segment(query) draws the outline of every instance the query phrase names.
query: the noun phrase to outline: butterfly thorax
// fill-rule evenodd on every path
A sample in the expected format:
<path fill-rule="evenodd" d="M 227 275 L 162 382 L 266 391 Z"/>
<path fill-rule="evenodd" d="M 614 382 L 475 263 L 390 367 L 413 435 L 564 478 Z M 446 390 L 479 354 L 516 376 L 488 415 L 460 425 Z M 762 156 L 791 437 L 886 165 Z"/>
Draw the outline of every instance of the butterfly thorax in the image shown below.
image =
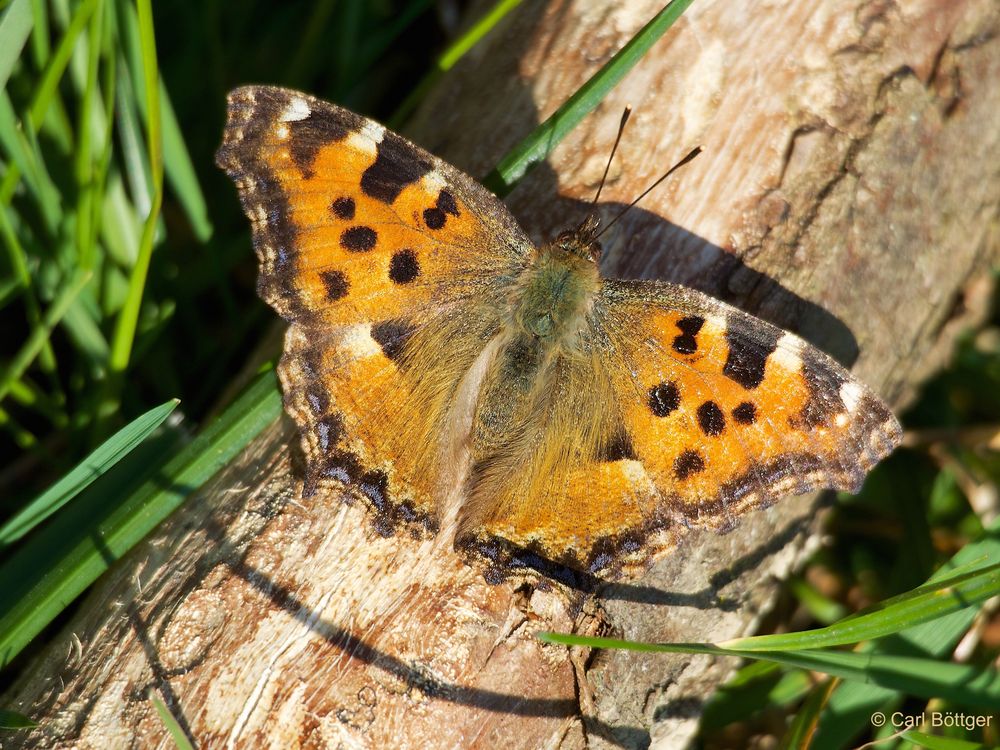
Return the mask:
<path fill-rule="evenodd" d="M 514 324 L 517 332 L 539 340 L 544 345 L 570 343 L 585 324 L 587 315 L 600 288 L 601 279 L 597 263 L 600 256 L 600 247 L 593 239 L 594 222 L 588 219 L 578 229 L 564 232 L 553 241 L 538 248 L 533 258 L 518 280 L 513 311 Z"/>

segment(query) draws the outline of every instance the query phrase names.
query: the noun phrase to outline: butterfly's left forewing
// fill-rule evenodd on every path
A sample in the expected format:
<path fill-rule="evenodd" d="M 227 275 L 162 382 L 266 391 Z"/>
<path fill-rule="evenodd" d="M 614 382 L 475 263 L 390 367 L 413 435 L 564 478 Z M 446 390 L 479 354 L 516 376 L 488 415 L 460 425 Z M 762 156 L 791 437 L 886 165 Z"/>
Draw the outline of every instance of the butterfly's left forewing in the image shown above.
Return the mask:
<path fill-rule="evenodd" d="M 260 261 L 259 294 L 290 323 L 279 369 L 287 409 L 301 430 L 306 461 L 306 495 L 325 482 L 353 485 L 373 508 L 376 526 L 387 534 L 398 521 L 434 524 L 441 471 L 439 437 L 447 431 L 448 412 L 464 375 L 500 324 L 500 304 L 531 246 L 502 203 L 466 175 L 375 122 L 296 91 L 252 85 L 230 93 L 227 127 L 216 160 L 236 182 L 245 212 L 252 221 L 255 247 Z"/>

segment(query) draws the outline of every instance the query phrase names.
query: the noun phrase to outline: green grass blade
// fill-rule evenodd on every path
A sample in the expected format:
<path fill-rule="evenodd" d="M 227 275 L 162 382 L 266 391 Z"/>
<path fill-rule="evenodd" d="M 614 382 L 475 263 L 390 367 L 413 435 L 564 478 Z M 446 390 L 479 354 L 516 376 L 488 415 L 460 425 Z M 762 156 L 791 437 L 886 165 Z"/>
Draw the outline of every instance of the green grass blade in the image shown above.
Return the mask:
<path fill-rule="evenodd" d="M 795 715 L 793 721 L 784 735 L 780 746 L 782 750 L 807 750 L 825 704 L 836 683 L 835 679 L 829 678 L 823 682 L 815 686 L 809 694 L 807 699 Z"/>
<path fill-rule="evenodd" d="M 156 86 L 159 96 L 158 105 L 159 127 L 162 138 L 162 158 L 165 177 L 189 221 L 196 238 L 201 242 L 207 241 L 212 233 L 207 206 L 165 84 L 160 79 Z M 128 4 L 121 9 L 119 21 L 125 40 L 125 53 L 121 67 L 132 71 L 145 70 L 146 45 L 135 8 Z M 145 74 L 130 86 L 119 86 L 121 96 L 126 96 L 128 105 L 121 110 L 131 116 L 130 130 L 137 131 L 136 114 L 145 116 L 148 128 L 150 111 L 147 79 Z M 133 159 L 130 174 L 135 179 L 149 168 L 145 152 L 140 152 L 138 163 Z M 137 202 L 147 192 L 145 180 L 141 186 L 132 185 Z M 133 152 L 141 151 L 133 147 Z"/>
<path fill-rule="evenodd" d="M 34 330 L 0 377 L 0 401 L 6 396 L 14 381 L 19 379 L 47 342 L 51 332 L 61 319 L 91 277 L 91 272 L 81 272 L 61 293 L 46 312 L 39 327 Z"/>
<path fill-rule="evenodd" d="M 0 17 L 0 90 L 4 90 L 8 79 L 32 30 L 33 24 L 33 17 L 30 0 L 13 0 Z"/>
<path fill-rule="evenodd" d="M 428 92 L 444 73 L 456 64 L 461 58 L 505 17 L 519 5 L 523 0 L 497 0 L 494 6 L 467 31 L 458 38 L 441 54 L 432 70 L 414 88 L 386 123 L 392 128 L 398 129 L 405 121 Z"/>
<path fill-rule="evenodd" d="M 45 166 L 44 159 L 35 142 L 30 138 L 31 132 L 26 133 L 17 119 L 13 106 L 6 91 L 0 91 L 0 141 L 8 155 L 13 168 L 23 175 L 29 192 L 35 199 L 41 211 L 47 230 L 54 234 L 59 221 L 61 198 Z"/>
<path fill-rule="evenodd" d="M 820 651 L 805 650 L 785 652 L 729 652 L 754 659 L 761 653 L 761 658 L 787 665 L 821 672 L 848 680 L 873 683 L 927 699 L 942 698 L 962 706 L 995 709 L 1000 703 L 1000 674 L 997 670 L 918 657 L 824 650 Z"/>
<path fill-rule="evenodd" d="M 160 113 L 159 76 L 152 15 L 151 0 L 139 0 L 137 4 L 143 78 L 146 95 L 147 119 L 147 144 L 150 166 L 152 194 L 150 209 L 145 221 L 137 258 L 132 270 L 126 300 L 117 318 L 109 358 L 109 375 L 107 385 L 98 416 L 99 423 L 104 423 L 112 417 L 118 405 L 120 384 L 130 360 L 146 283 L 163 196 L 163 146 Z"/>
<path fill-rule="evenodd" d="M 157 456 L 136 456 L 146 473 L 156 473 L 130 492 L 136 478 L 113 469 L 30 537 L 0 567 L 0 579 L 6 583 L 0 590 L 0 669 L 7 665 L 47 624 L 121 556 L 142 539 L 190 495 L 230 461 L 281 413 L 281 401 L 273 371 L 261 376 L 218 420 L 161 467 Z"/>
<path fill-rule="evenodd" d="M 38 726 L 36 722 L 25 716 L 16 712 L 4 709 L 0 709 L 0 729 L 29 729 Z"/>
<path fill-rule="evenodd" d="M 0 550 L 23 536 L 57 511 L 120 461 L 162 423 L 176 407 L 180 400 L 174 399 L 146 412 L 116 433 L 55 484 L 0 527 Z"/>
<path fill-rule="evenodd" d="M 871 714 L 899 697 L 897 692 L 888 688 L 851 682 L 840 685 L 831 697 L 813 745 L 813 750 L 833 750 L 847 745 L 851 737 L 870 726 Z M 918 625 L 865 647 L 865 653 L 918 653 L 933 657 L 943 658 L 968 629 L 977 613 L 975 609 L 969 608 L 934 621 Z M 930 578 L 931 582 L 953 575 L 956 571 L 985 558 L 993 560 L 1000 559 L 1000 519 L 996 519 L 981 538 L 968 544 Z"/>
<path fill-rule="evenodd" d="M 986 745 L 950 737 L 946 737 L 928 734 L 914 730 L 908 730 L 900 735 L 902 739 L 914 743 L 916 746 L 930 750 L 989 750 Z"/>
<path fill-rule="evenodd" d="M 77 130 L 78 140 L 76 149 L 74 169 L 78 190 L 76 221 L 77 266 L 88 270 L 94 267 L 96 254 L 94 246 L 96 238 L 94 229 L 96 180 L 95 150 L 92 141 L 92 121 L 99 117 L 96 111 L 98 79 L 101 47 L 101 34 L 104 28 L 103 12 L 104 6 L 103 2 L 97 8 L 90 21 L 87 42 L 86 72 Z M 100 127 L 102 133 L 106 127 Z"/>
<path fill-rule="evenodd" d="M 151 699 L 154 706 L 161 721 L 173 740 L 175 747 L 179 750 L 194 750 L 194 747 L 176 719 L 163 702 L 158 697 L 154 696 Z"/>
<path fill-rule="evenodd" d="M 160 103 L 163 159 L 166 177 L 191 226 L 196 239 L 200 242 L 205 242 L 211 237 L 213 229 L 209 219 L 207 205 L 165 85 L 161 80 L 158 88 Z"/>
<path fill-rule="evenodd" d="M 993 708 L 1000 704 L 1000 674 L 996 670 L 917 657 L 826 650 L 766 651 L 744 651 L 697 643 L 640 643 L 607 638 L 574 636 L 554 633 L 538 633 L 539 639 L 546 642 L 595 648 L 608 648 L 647 652 L 704 654 L 716 656 L 732 656 L 756 659 L 826 674 L 844 679 L 876 684 L 926 698 L 944 698 L 965 706 Z"/>
<path fill-rule="evenodd" d="M 26 121 L 24 125 L 26 134 L 34 135 L 42 122 L 56 92 L 60 80 L 70 59 L 78 38 L 96 7 L 98 0 L 84 0 L 76 8 L 70 24 L 49 60 L 40 82 L 36 88 Z M 20 170 L 15 167 L 9 167 L 0 185 L 0 205 L 8 205 L 20 178 Z"/>
<path fill-rule="evenodd" d="M 650 21 L 592 77 L 582 86 L 541 125 L 511 151 L 482 182 L 500 198 L 508 194 L 516 182 L 533 166 L 547 157 L 555 147 L 622 79 L 682 14 L 694 0 L 674 0 Z"/>
<path fill-rule="evenodd" d="M 934 582 L 880 603 L 866 612 L 851 616 L 829 626 L 802 632 L 759 636 L 735 639 L 718 643 L 720 647 L 744 651 L 810 649 L 850 644 L 880 638 L 979 604 L 1000 593 L 1000 562 L 983 568 Z"/>

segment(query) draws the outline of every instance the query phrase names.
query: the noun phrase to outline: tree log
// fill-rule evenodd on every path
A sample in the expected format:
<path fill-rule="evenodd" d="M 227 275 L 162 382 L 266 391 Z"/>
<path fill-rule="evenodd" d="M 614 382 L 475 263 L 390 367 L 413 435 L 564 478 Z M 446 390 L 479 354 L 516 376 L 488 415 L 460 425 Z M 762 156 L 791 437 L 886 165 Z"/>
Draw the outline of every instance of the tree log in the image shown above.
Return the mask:
<path fill-rule="evenodd" d="M 376 537 L 361 503 L 333 495 L 300 501 L 294 427 L 283 418 L 104 577 L 69 624 L 0 702 L 41 722 L 39 729 L 3 738 L 8 747 L 166 747 L 170 742 L 150 700 L 157 695 L 200 747 L 487 748 L 680 747 L 694 734 L 700 709 L 733 664 L 701 658 L 572 652 L 536 641 L 537 630 L 614 633 L 632 639 L 714 641 L 750 633 L 774 596 L 777 584 L 814 540 L 822 497 L 795 498 L 745 517 L 741 527 L 726 536 L 695 532 L 637 582 L 610 585 L 584 603 L 554 585 L 494 586 L 436 541 Z M 1000 210 L 1000 13 L 992 0 L 723 2 L 699 1 L 587 120 L 521 183 L 508 202 L 533 237 L 542 240 L 581 218 L 599 180 L 624 105 L 635 107 L 598 210 L 607 221 L 695 144 L 705 152 L 605 234 L 607 273 L 683 281 L 802 335 L 835 356 L 898 407 L 948 357 L 955 333 L 983 311 L 989 269 L 1000 257 L 996 223 Z M 426 102 L 409 132 L 417 141 L 474 175 L 482 173 L 576 89 L 658 10 L 659 2 L 575 1 L 524 4 L 452 71 Z"/>

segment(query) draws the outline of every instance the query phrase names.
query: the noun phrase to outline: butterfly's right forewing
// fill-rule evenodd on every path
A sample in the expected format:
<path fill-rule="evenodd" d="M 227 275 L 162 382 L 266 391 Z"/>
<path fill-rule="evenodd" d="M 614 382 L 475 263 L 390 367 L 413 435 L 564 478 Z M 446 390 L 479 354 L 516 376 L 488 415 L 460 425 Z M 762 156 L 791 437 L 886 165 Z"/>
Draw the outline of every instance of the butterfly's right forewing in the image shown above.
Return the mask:
<path fill-rule="evenodd" d="M 686 523 L 723 529 L 731 527 L 736 517 L 749 508 L 767 506 L 783 495 L 803 493 L 818 488 L 857 491 L 867 471 L 897 445 L 902 435 L 897 420 L 881 400 L 835 361 L 798 337 L 693 290 L 665 283 L 607 280 L 594 317 L 608 343 L 603 358 L 612 377 L 623 424 L 637 460 L 656 487 L 658 512 Z"/>

